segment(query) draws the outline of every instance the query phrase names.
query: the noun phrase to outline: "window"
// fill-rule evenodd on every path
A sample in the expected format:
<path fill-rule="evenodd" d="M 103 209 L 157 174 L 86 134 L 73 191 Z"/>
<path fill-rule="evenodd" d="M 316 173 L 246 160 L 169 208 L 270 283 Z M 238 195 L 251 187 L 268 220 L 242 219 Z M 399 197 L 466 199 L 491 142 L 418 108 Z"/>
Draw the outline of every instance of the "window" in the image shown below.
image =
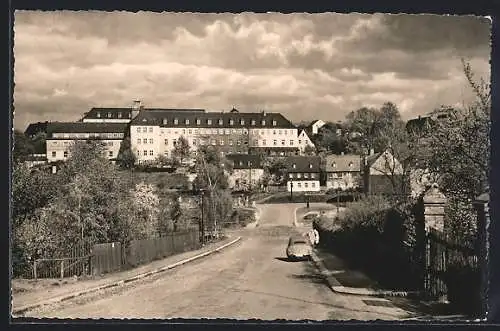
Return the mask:
<path fill-rule="evenodd" d="M 254 146 L 257 145 L 258 145 L 258 140 L 256 139 L 254 139 Z"/>
<path fill-rule="evenodd" d="M 234 134 L 236 133 L 236 130 L 235 129 L 231 129 L 231 133 Z"/>
<path fill-rule="evenodd" d="M 141 128 L 139 127 L 137 127 L 137 132 L 140 133 L 141 133 Z"/>
<path fill-rule="evenodd" d="M 147 138 L 144 138 L 143 141 L 144 144 L 147 144 Z"/>
<path fill-rule="evenodd" d="M 309 164 L 309 168 L 312 169 L 312 164 Z"/>
<path fill-rule="evenodd" d="M 222 135 L 223 133 L 224 135 L 224 129 L 220 129 L 219 128 L 218 133 Z"/>
<path fill-rule="evenodd" d="M 313 181 L 311 184 L 312 189 L 313 188 L 315 188 L 315 184 Z"/>
<path fill-rule="evenodd" d="M 189 134 L 192 134 L 192 130 L 190 128 L 188 131 Z"/>
<path fill-rule="evenodd" d="M 273 140 L 273 145 L 277 145 L 277 140 Z"/>
<path fill-rule="evenodd" d="M 144 156 L 147 156 L 147 150 L 144 150 L 143 153 Z"/>
<path fill-rule="evenodd" d="M 229 145 L 233 146 L 231 145 L 233 145 L 233 141 L 231 139 L 228 141 Z"/>
<path fill-rule="evenodd" d="M 291 173 L 289 173 L 289 178 L 293 178 L 293 174 Z"/>
<path fill-rule="evenodd" d="M 334 161 L 332 164 L 333 169 L 334 168 L 336 168 L 336 164 Z"/>
<path fill-rule="evenodd" d="M 192 144 L 194 147 L 197 143 L 197 140 L 195 139 L 193 139 Z"/>
<path fill-rule="evenodd" d="M 153 140 L 151 137 L 149 140 L 150 145 L 151 144 L 153 144 Z"/>
<path fill-rule="evenodd" d="M 152 156 L 154 155 L 154 151 L 152 150 L 151 149 L 149 155 Z"/>
<path fill-rule="evenodd" d="M 290 145 L 294 145 L 294 140 L 290 140 Z"/>
<path fill-rule="evenodd" d="M 137 150 L 137 155 L 140 156 L 140 150 Z"/>
<path fill-rule="evenodd" d="M 287 135 L 287 130 L 284 130 L 284 134 Z"/>
<path fill-rule="evenodd" d="M 199 134 L 199 130 L 197 129 L 195 129 L 194 132 L 195 134 Z"/>
<path fill-rule="evenodd" d="M 68 145 L 70 143 L 68 141 L 64 141 L 63 143 L 64 145 Z"/>
<path fill-rule="evenodd" d="M 108 118 L 111 118 L 112 117 L 112 113 L 110 112 L 108 112 L 107 115 Z"/>
<path fill-rule="evenodd" d="M 230 118 L 229 123 L 231 126 L 234 125 L 234 121 L 235 120 L 231 119 Z"/>
<path fill-rule="evenodd" d="M 212 120 L 211 119 L 207 119 L 207 124 L 210 125 L 212 124 Z"/>
<path fill-rule="evenodd" d="M 278 134 L 281 135 L 282 133 L 281 129 L 280 131 L 279 129 Z"/>
<path fill-rule="evenodd" d="M 280 141 L 282 142 L 282 145 L 285 145 L 285 140 Z"/>
<path fill-rule="evenodd" d="M 277 121 L 275 120 L 273 120 L 272 123 L 273 126 L 276 126 L 277 125 Z"/>
<path fill-rule="evenodd" d="M 241 119 L 240 121 L 240 125 L 245 125 L 245 123 L 244 119 Z"/>
<path fill-rule="evenodd" d="M 165 125 L 168 124 L 168 121 L 165 117 L 162 122 L 164 126 Z"/>
<path fill-rule="evenodd" d="M 276 135 L 276 130 L 273 130 L 273 135 Z"/>
<path fill-rule="evenodd" d="M 190 122 L 189 119 L 185 119 L 185 124 L 188 125 L 189 125 Z"/>
<path fill-rule="evenodd" d="M 201 124 L 201 120 L 200 119 L 196 119 L 196 124 L 199 125 Z"/>
<path fill-rule="evenodd" d="M 168 145 L 168 139 L 164 139 L 164 144 L 167 145 Z"/>
<path fill-rule="evenodd" d="M 213 129 L 212 132 L 212 134 L 217 134 L 218 132 L 218 130 L 217 129 Z"/>
<path fill-rule="evenodd" d="M 113 157 L 113 151 L 109 151 L 108 155 L 110 156 L 108 157 Z"/>
<path fill-rule="evenodd" d="M 352 167 L 353 165 L 353 163 L 351 161 L 349 164 L 349 167 Z"/>
<path fill-rule="evenodd" d="M 219 119 L 218 123 L 220 124 L 218 125 L 223 125 L 223 119 Z"/>
<path fill-rule="evenodd" d="M 256 122 L 253 118 L 251 121 L 251 125 L 254 126 L 256 125 Z"/>
<path fill-rule="evenodd" d="M 241 140 L 238 140 L 237 143 L 238 146 L 242 145 L 241 144 Z"/>
<path fill-rule="evenodd" d="M 97 118 L 100 118 L 101 117 L 101 113 L 99 112 L 97 112 L 96 116 L 97 114 Z"/>
<path fill-rule="evenodd" d="M 186 129 L 183 129 L 182 131 L 185 136 L 186 133 Z"/>
<path fill-rule="evenodd" d="M 111 140 L 108 144 L 109 146 L 113 146 L 113 142 Z"/>
<path fill-rule="evenodd" d="M 68 157 L 68 151 L 64 151 L 64 155 L 63 153 L 65 159 L 66 158 Z"/>
<path fill-rule="evenodd" d="M 214 139 L 212 139 L 211 142 L 212 145 L 216 145 L 216 140 Z"/>
<path fill-rule="evenodd" d="M 305 189 L 306 188 L 308 188 L 308 184 L 306 181 L 304 184 Z"/>
<path fill-rule="evenodd" d="M 148 131 L 147 132 L 148 128 L 147 127 L 143 127 L 143 133 L 147 133 Z"/>
<path fill-rule="evenodd" d="M 52 157 L 56 158 L 54 157 L 56 157 L 56 153 L 54 150 L 52 153 Z"/>
<path fill-rule="evenodd" d="M 304 178 L 309 178 L 309 174 L 308 173 L 304 173 Z"/>
<path fill-rule="evenodd" d="M 315 179 L 316 175 L 315 173 L 311 173 L 310 176 L 311 174 L 311 179 Z"/>
<path fill-rule="evenodd" d="M 173 143 L 174 147 L 177 143 L 177 142 L 174 138 Z"/>
<path fill-rule="evenodd" d="M 225 132 L 226 135 L 229 135 L 230 133 L 230 129 L 226 129 Z"/>
<path fill-rule="evenodd" d="M 302 174 L 301 173 L 297 173 L 297 178 L 301 178 L 302 176 Z"/>
<path fill-rule="evenodd" d="M 294 168 L 296 168 L 296 164 L 292 164 L 292 168 L 296 169 Z"/>
<path fill-rule="evenodd" d="M 220 139 L 219 143 L 220 145 L 224 145 L 224 140 L 222 139 Z"/>
<path fill-rule="evenodd" d="M 153 127 L 149 127 L 149 132 L 152 133 L 153 131 Z"/>
<path fill-rule="evenodd" d="M 122 114 L 120 111 L 118 114 L 118 118 L 122 118 Z"/>
<path fill-rule="evenodd" d="M 266 125 L 266 121 L 264 120 L 262 120 L 261 123 L 262 126 L 265 126 Z"/>
<path fill-rule="evenodd" d="M 238 129 L 237 132 L 237 134 L 242 134 L 242 130 L 240 129 Z"/>
<path fill-rule="evenodd" d="M 299 181 L 297 184 L 297 187 L 301 188 L 301 183 Z"/>
<path fill-rule="evenodd" d="M 177 125 L 178 124 L 178 120 L 176 117 L 174 120 L 174 124 Z"/>
<path fill-rule="evenodd" d="M 266 144 L 266 140 L 264 139 L 262 143 L 265 147 Z"/>
<path fill-rule="evenodd" d="M 298 141 L 299 145 L 303 143 L 302 142 L 300 139 Z"/>

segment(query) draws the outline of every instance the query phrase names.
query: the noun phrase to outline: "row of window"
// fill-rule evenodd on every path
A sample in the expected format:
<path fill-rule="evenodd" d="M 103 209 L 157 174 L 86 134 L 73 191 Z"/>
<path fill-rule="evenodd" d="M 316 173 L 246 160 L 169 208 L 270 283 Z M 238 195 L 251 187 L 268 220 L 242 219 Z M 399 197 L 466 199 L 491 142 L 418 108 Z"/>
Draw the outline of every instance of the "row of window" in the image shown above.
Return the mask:
<path fill-rule="evenodd" d="M 52 140 L 51 145 L 56 146 L 60 145 L 67 146 L 71 145 L 74 142 L 66 141 L 53 141 Z M 103 145 L 108 146 L 112 146 L 115 144 L 111 141 L 107 142 L 102 142 Z"/>
<path fill-rule="evenodd" d="M 107 118 L 111 118 L 113 113 L 109 112 L 105 115 L 107 115 Z M 117 116 L 118 118 L 122 118 L 123 116 L 121 112 L 119 112 Z M 101 113 L 99 112 L 96 113 L 97 118 L 101 118 Z M 131 113 L 127 113 L 126 116 L 127 118 L 131 118 Z"/>
<path fill-rule="evenodd" d="M 122 138 L 124 137 L 124 133 L 53 133 L 53 138 L 65 138 L 69 139 L 80 138 L 102 138 L 100 139 L 107 138 Z"/>
<path fill-rule="evenodd" d="M 312 182 L 312 183 L 305 182 L 305 183 L 298 182 L 294 184 L 297 186 L 295 187 L 302 188 L 302 183 L 304 187 L 304 188 L 308 188 L 310 183 L 311 188 L 315 188 L 316 187 L 316 183 Z"/>
<path fill-rule="evenodd" d="M 221 134 L 219 135 L 226 134 L 226 135 L 233 134 L 248 134 L 248 130 L 244 129 L 213 129 L 204 128 L 200 129 L 182 129 L 182 131 L 166 129 L 165 134 L 171 134 L 172 132 L 176 135 L 181 134 Z M 137 133 L 153 133 L 153 127 L 137 127 L 136 130 Z M 293 135 L 293 130 L 289 130 L 283 129 L 285 130 L 273 130 L 272 133 L 274 135 L 278 134 L 279 135 L 289 135 L 287 134 Z M 261 136 L 266 134 L 265 130 L 260 130 Z M 252 134 L 259 134 L 259 130 L 255 130 L 257 131 Z M 162 129 L 162 133 L 164 132 Z"/>
<path fill-rule="evenodd" d="M 308 179 L 314 179 L 316 178 L 316 174 L 314 173 L 289 173 L 289 178 L 292 179 L 299 179 L 303 178 Z"/>
<path fill-rule="evenodd" d="M 57 157 L 57 151 L 52 151 L 51 155 L 53 159 Z M 63 156 L 64 158 L 68 158 L 69 154 L 69 152 L 67 151 L 63 151 Z M 108 153 L 107 153 L 109 157 L 113 157 L 113 151 L 108 151 Z"/>
<path fill-rule="evenodd" d="M 212 125 L 214 121 L 211 119 L 206 119 L 204 122 L 208 125 Z M 232 126 L 237 122 L 233 119 L 229 119 L 228 123 L 231 127 Z M 258 123 L 255 119 L 253 119 L 249 121 L 251 125 L 254 126 Z M 175 118 L 173 121 L 173 125 L 178 125 L 180 123 L 179 119 Z M 162 122 L 164 126 L 169 124 L 169 123 L 168 119 L 164 118 Z M 200 119 L 196 119 L 195 121 L 196 125 L 200 125 L 202 124 L 202 120 Z M 224 119 L 220 119 L 216 122 L 220 125 L 224 125 Z M 185 125 L 189 125 L 191 124 L 190 119 L 185 119 L 184 122 Z M 245 122 L 246 123 L 244 119 L 240 119 L 239 122 L 240 125 L 245 125 Z M 267 125 L 266 124 L 266 120 L 261 120 L 260 123 L 263 126 Z M 272 120 L 272 122 L 271 122 L 273 126 L 277 126 L 277 122 L 276 120 Z"/>
<path fill-rule="evenodd" d="M 154 140 L 153 138 L 137 138 L 137 144 L 147 144 L 149 141 L 149 144 L 153 144 Z M 201 139 L 197 140 L 198 139 L 193 139 L 191 144 L 195 147 L 198 143 L 202 145 L 206 144 L 205 140 Z M 265 139 L 260 141 L 262 146 L 267 146 L 267 142 Z M 213 145 L 217 145 L 217 140 L 212 138 L 211 143 Z M 228 139 L 228 145 L 233 145 L 233 139 Z M 273 146 L 278 146 L 278 140 L 273 140 Z M 220 139 L 219 142 L 220 146 L 225 144 L 223 139 Z M 169 144 L 169 139 L 164 139 L 164 144 L 167 145 Z M 254 146 L 259 145 L 259 140 L 254 140 Z M 281 145 L 284 146 L 286 145 L 286 140 L 281 140 Z M 294 146 L 294 139 L 289 141 L 290 146 Z M 172 143 L 175 147 L 177 141 L 176 139 L 172 139 Z M 236 143 L 239 146 L 241 146 L 242 142 L 241 140 L 237 140 Z M 302 140 L 298 140 L 298 144 L 300 145 L 302 144 Z M 244 143 L 247 144 L 247 142 Z"/>

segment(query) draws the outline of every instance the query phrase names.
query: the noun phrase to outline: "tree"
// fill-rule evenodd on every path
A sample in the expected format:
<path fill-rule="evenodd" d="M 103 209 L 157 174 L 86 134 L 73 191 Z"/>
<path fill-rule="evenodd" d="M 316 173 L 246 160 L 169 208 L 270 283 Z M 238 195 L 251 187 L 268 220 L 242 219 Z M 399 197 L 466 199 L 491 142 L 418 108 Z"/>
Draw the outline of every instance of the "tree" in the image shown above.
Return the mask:
<path fill-rule="evenodd" d="M 363 154 L 375 147 L 375 139 L 377 127 L 377 122 L 379 115 L 378 109 L 364 107 L 349 113 L 346 118 L 346 123 L 350 137 L 348 141 L 348 147 L 351 152 L 359 154 Z"/>
<path fill-rule="evenodd" d="M 18 130 L 14 130 L 13 157 L 14 162 L 24 161 L 29 155 L 34 153 L 34 147 L 32 142 L 29 137 L 28 137 Z"/>
<path fill-rule="evenodd" d="M 188 158 L 190 154 L 190 148 L 188 140 L 182 136 L 180 136 L 175 145 L 174 149 L 172 152 L 172 156 L 179 159 L 181 163 L 182 163 L 184 159 Z"/>
<path fill-rule="evenodd" d="M 306 145 L 304 149 L 304 153 L 307 155 L 315 155 L 316 151 L 316 150 L 313 146 L 309 145 Z"/>
<path fill-rule="evenodd" d="M 476 96 L 476 100 L 462 108 L 450 108 L 440 109 L 435 113 L 448 115 L 447 117 L 439 119 L 433 122 L 427 144 L 431 154 L 429 166 L 433 172 L 441 176 L 441 189 L 446 193 L 461 197 L 465 200 L 471 200 L 486 190 L 489 182 L 490 166 L 489 162 L 490 154 L 490 124 L 491 98 L 489 84 L 482 79 L 477 82 L 469 64 L 463 61 L 464 72 L 467 80 Z"/>
<path fill-rule="evenodd" d="M 270 175 L 272 182 L 279 184 L 280 185 L 284 183 L 287 170 L 287 165 L 284 158 L 268 158 L 263 162 L 264 172 Z"/>
<path fill-rule="evenodd" d="M 327 122 L 326 124 L 319 129 L 318 134 L 313 136 L 312 139 L 313 142 L 319 152 L 331 152 L 335 154 L 339 154 L 346 150 L 346 143 L 344 138 L 341 134 L 337 134 L 337 129 L 341 129 L 339 125 L 331 122 Z"/>
<path fill-rule="evenodd" d="M 171 197 L 170 208 L 170 217 L 173 223 L 173 228 L 174 232 L 179 230 L 178 229 L 178 223 L 181 218 L 183 213 L 182 210 L 180 203 L 180 197 L 176 194 Z"/>
<path fill-rule="evenodd" d="M 117 158 L 117 164 L 121 167 L 125 169 L 131 169 L 135 165 L 136 159 L 136 155 L 132 152 L 130 137 L 128 136 L 124 138 L 124 139 L 121 143 Z"/>
<path fill-rule="evenodd" d="M 158 232 L 158 219 L 160 212 L 159 206 L 160 202 L 159 198 L 155 191 L 155 189 L 152 185 L 142 182 L 137 184 L 130 194 L 133 202 L 135 222 L 136 222 L 136 237 L 141 239 L 153 236 Z"/>

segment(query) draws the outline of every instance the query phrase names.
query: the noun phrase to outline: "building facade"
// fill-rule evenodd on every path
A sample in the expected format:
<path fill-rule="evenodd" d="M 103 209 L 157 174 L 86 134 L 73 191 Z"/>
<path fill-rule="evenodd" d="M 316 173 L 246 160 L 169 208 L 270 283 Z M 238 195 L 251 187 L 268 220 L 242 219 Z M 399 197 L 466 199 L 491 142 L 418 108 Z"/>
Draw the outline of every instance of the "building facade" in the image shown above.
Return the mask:
<path fill-rule="evenodd" d="M 329 189 L 341 189 L 339 190 L 357 189 L 362 185 L 362 179 L 361 156 L 352 154 L 348 155 L 343 154 L 339 155 L 332 154 L 327 156 L 325 160 L 326 186 Z"/>
<path fill-rule="evenodd" d="M 127 127 L 127 123 L 100 123 L 78 122 L 54 122 L 48 124 L 47 128 L 46 151 L 47 162 L 64 161 L 70 156 L 70 149 L 75 141 L 97 140 L 103 143 L 105 147 L 106 158 L 113 160 L 117 157 L 121 144 L 124 138 Z"/>
<path fill-rule="evenodd" d="M 278 113 L 241 113 L 235 109 L 229 112 L 207 112 L 203 110 L 183 109 L 170 110 L 160 109 L 144 109 L 130 122 L 130 136 L 132 149 L 135 154 L 139 163 L 152 162 L 161 155 L 170 157 L 180 137 L 185 138 L 188 142 L 190 149 L 195 153 L 198 147 L 203 145 L 216 147 L 223 155 L 239 153 L 246 154 L 251 150 L 264 149 L 286 149 L 293 150 L 297 148 L 297 130 L 291 122 Z"/>
<path fill-rule="evenodd" d="M 290 156 L 285 159 L 287 167 L 287 192 L 317 192 L 321 190 L 320 183 L 321 161 L 320 157 L 314 156 Z"/>
<path fill-rule="evenodd" d="M 374 153 L 371 151 L 369 156 L 365 158 L 364 163 L 363 177 L 364 191 L 368 194 L 378 194 L 387 195 L 404 193 L 404 192 L 409 184 L 403 183 L 404 178 L 403 165 L 387 150 L 381 153 Z"/>
<path fill-rule="evenodd" d="M 230 154 L 225 157 L 232 163 L 232 171 L 229 177 L 229 185 L 233 190 L 238 191 L 248 190 L 249 189 L 258 187 L 264 174 L 264 169 L 262 163 L 262 157 L 258 155 L 240 154 Z"/>

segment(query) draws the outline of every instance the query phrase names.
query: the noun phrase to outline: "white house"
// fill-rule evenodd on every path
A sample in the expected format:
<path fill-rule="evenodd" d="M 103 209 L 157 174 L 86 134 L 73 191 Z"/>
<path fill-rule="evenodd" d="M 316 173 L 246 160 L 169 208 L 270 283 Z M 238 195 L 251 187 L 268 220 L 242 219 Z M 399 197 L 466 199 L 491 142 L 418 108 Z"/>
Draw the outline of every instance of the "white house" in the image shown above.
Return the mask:
<path fill-rule="evenodd" d="M 308 146 L 312 148 L 315 148 L 315 146 L 307 134 L 306 130 L 301 130 L 298 135 L 298 145 L 300 154 L 305 154 L 306 147 Z"/>
<path fill-rule="evenodd" d="M 320 157 L 314 156 L 291 156 L 286 158 L 287 172 L 287 191 L 290 192 L 310 192 L 316 192 L 320 191 L 320 171 L 321 161 Z"/>
<path fill-rule="evenodd" d="M 315 120 L 309 125 L 311 133 L 314 135 L 315 135 L 319 133 L 319 129 L 325 125 L 327 123 L 322 120 Z"/>

